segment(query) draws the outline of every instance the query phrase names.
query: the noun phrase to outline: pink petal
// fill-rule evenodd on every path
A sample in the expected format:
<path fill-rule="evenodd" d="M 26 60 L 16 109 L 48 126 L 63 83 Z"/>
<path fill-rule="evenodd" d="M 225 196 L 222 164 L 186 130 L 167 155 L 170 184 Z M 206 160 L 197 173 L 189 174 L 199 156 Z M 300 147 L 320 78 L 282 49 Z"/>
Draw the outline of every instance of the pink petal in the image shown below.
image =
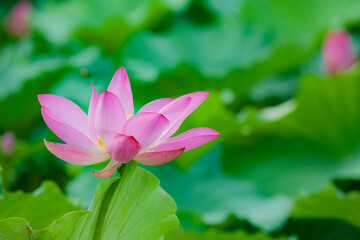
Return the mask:
<path fill-rule="evenodd" d="M 105 91 L 100 95 L 96 112 L 95 121 L 95 125 L 97 133 L 105 145 L 107 144 L 108 140 L 113 133 L 119 133 L 121 132 L 126 121 L 126 115 L 124 110 L 118 97 L 111 92 Z"/>
<path fill-rule="evenodd" d="M 88 118 L 89 134 L 90 138 L 94 140 L 97 140 L 97 134 L 95 126 L 95 117 L 96 109 L 98 102 L 98 94 L 94 86 L 91 83 L 91 87 L 93 88 L 93 91 L 89 107 L 88 114 Z"/>
<path fill-rule="evenodd" d="M 88 135 L 88 120 L 87 116 L 83 110 L 77 105 L 71 101 L 62 97 L 54 95 L 48 94 L 37 95 L 41 106 L 46 108 L 50 110 L 54 114 L 63 122 L 75 128 L 83 133 L 83 134 Z"/>
<path fill-rule="evenodd" d="M 64 122 L 49 110 L 43 106 L 41 110 L 45 122 L 48 126 L 59 138 L 72 147 L 80 151 L 89 152 L 99 152 L 99 147 L 84 134 L 75 128 L 71 126 Z"/>
<path fill-rule="evenodd" d="M 184 148 L 175 150 L 167 151 L 163 151 L 149 152 L 145 152 L 140 154 L 136 156 L 134 160 L 135 160 L 145 165 L 158 165 L 166 163 L 173 160 L 178 157 L 184 152 Z"/>
<path fill-rule="evenodd" d="M 93 176 L 97 177 L 98 178 L 104 179 L 112 176 L 117 168 L 118 167 L 122 165 L 123 164 L 119 162 L 112 159 L 111 159 L 107 166 L 101 171 L 93 171 Z"/>
<path fill-rule="evenodd" d="M 94 164 L 105 161 L 105 160 L 109 159 L 110 156 L 105 152 L 102 154 L 98 154 L 86 152 L 78 151 L 78 150 L 71 147 L 69 145 L 56 143 L 48 142 L 44 139 L 45 144 L 49 151 L 56 156 L 61 159 L 67 162 L 78 165 L 89 165 Z"/>
<path fill-rule="evenodd" d="M 145 112 L 159 112 L 161 109 L 174 100 L 175 99 L 167 98 L 161 98 L 163 99 L 158 99 L 150 102 L 143 106 L 138 112 L 138 113 Z"/>
<path fill-rule="evenodd" d="M 185 148 L 185 151 L 188 151 L 192 149 L 200 146 L 220 136 L 220 134 L 214 130 L 209 128 L 199 127 L 201 128 L 195 128 L 187 131 L 175 137 L 171 138 L 170 137 L 167 141 L 160 145 L 155 148 L 154 151 L 167 151 L 181 148 Z"/>
<path fill-rule="evenodd" d="M 170 123 L 168 119 L 163 115 L 159 113 L 138 113 L 129 119 L 126 123 L 123 130 L 123 134 L 130 136 L 134 136 L 136 140 L 140 143 L 143 149 L 149 146 L 159 139 L 159 138 L 163 133 L 165 129 L 167 129 Z"/>
<path fill-rule="evenodd" d="M 175 124 L 181 117 L 182 115 L 189 105 L 191 101 L 191 98 L 189 97 L 181 97 L 183 98 L 178 98 L 174 100 L 170 103 L 165 106 L 161 109 L 160 108 L 159 113 L 161 113 L 172 123 L 170 124 Z"/>
<path fill-rule="evenodd" d="M 108 143 L 107 150 L 111 157 L 115 160 L 122 163 L 126 163 L 133 159 L 138 153 L 140 151 L 141 147 L 141 146 L 136 140 L 133 136 L 128 136 L 120 134 L 113 134 L 110 138 Z"/>
<path fill-rule="evenodd" d="M 162 139 L 166 139 L 175 133 L 179 128 L 182 123 L 198 106 L 206 99 L 209 94 L 209 92 L 197 92 L 195 93 L 188 94 L 180 97 L 178 98 L 186 98 L 190 97 L 191 98 L 191 102 L 190 103 L 184 111 L 179 117 L 176 121 L 177 122 L 172 122 L 171 125 L 172 125 L 170 129 L 162 138 Z"/>
<path fill-rule="evenodd" d="M 133 115 L 134 113 L 133 99 L 131 87 L 129 79 L 125 69 L 126 68 L 120 67 L 116 72 L 112 79 L 108 88 L 108 91 L 114 93 L 120 100 L 124 109 L 126 114 L 129 115 Z"/>

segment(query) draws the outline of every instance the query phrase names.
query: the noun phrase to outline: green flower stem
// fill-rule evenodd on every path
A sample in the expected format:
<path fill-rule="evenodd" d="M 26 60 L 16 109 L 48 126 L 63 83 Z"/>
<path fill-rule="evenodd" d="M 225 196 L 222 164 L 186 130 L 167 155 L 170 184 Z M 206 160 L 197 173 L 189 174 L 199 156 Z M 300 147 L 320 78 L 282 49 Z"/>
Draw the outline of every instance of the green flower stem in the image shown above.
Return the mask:
<path fill-rule="evenodd" d="M 103 228 L 105 220 L 105 218 L 107 215 L 108 208 L 116 189 L 120 183 L 121 182 L 121 178 L 123 175 L 126 169 L 130 168 L 134 169 L 137 167 L 138 163 L 136 161 L 132 161 L 126 164 L 122 164 L 115 172 L 111 178 L 118 178 L 117 180 L 113 182 L 106 192 L 102 202 L 101 205 L 99 217 L 98 217 L 94 233 L 94 235 L 93 239 L 96 240 L 101 240 L 102 238 Z M 115 175 L 119 174 L 119 177 Z"/>

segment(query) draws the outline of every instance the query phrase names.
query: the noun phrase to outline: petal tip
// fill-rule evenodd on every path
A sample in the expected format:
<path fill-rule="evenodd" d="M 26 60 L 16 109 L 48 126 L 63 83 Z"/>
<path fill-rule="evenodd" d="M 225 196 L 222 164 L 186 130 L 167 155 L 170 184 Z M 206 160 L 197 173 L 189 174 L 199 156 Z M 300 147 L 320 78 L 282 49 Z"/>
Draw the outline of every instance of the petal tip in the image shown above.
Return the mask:
<path fill-rule="evenodd" d="M 99 99 L 102 99 L 104 101 L 105 98 L 108 98 L 117 97 L 115 98 L 119 100 L 118 96 L 117 96 L 111 92 L 107 90 L 106 90 L 100 94 Z"/>
<path fill-rule="evenodd" d="M 104 173 L 99 172 L 101 171 L 93 171 L 92 174 L 94 177 L 101 179 L 105 179 L 111 176 L 113 174 L 109 174 L 111 175 Z"/>
<path fill-rule="evenodd" d="M 117 98 L 119 97 L 117 96 L 113 93 L 111 91 L 105 90 L 101 95 L 105 96 L 103 97 L 115 96 Z"/>
<path fill-rule="evenodd" d="M 108 176 L 104 175 L 97 171 L 93 171 L 92 174 L 94 177 L 102 179 L 106 179 L 107 177 Z"/>
<path fill-rule="evenodd" d="M 125 67 L 122 66 L 118 68 L 115 74 L 118 73 L 126 73 L 126 71 Z"/>
<path fill-rule="evenodd" d="M 120 163 L 112 159 L 111 159 L 107 166 L 102 170 L 100 171 L 94 171 L 92 172 L 93 176 L 94 176 L 101 179 L 105 179 L 112 176 L 118 167 L 121 166 L 122 163 Z"/>
<path fill-rule="evenodd" d="M 208 134 L 204 134 L 204 136 L 207 136 L 211 138 L 211 140 L 213 140 L 221 136 L 221 134 L 215 130 L 210 128 L 202 128 L 210 132 L 206 133 Z"/>
<path fill-rule="evenodd" d="M 217 137 L 216 138 L 221 136 L 221 134 L 215 130 L 214 129 L 210 129 L 213 131 L 213 135 Z"/>
<path fill-rule="evenodd" d="M 204 98 L 204 99 L 208 97 L 210 94 L 211 93 L 206 91 L 202 91 L 200 92 L 196 92 Z"/>
<path fill-rule="evenodd" d="M 137 161 L 145 165 L 150 165 L 152 166 L 164 164 L 171 161 L 175 159 L 184 153 L 186 149 L 184 147 L 178 149 L 161 151 L 155 152 L 149 152 L 140 154 L 134 159 Z"/>
<path fill-rule="evenodd" d="M 49 145 L 52 143 L 48 142 L 45 138 L 43 139 L 44 141 L 45 146 L 48 150 L 49 149 Z"/>
<path fill-rule="evenodd" d="M 130 136 L 130 140 L 134 141 L 138 144 L 140 144 L 135 138 L 134 136 Z"/>
<path fill-rule="evenodd" d="M 45 99 L 48 94 L 41 94 L 37 95 L 38 100 L 41 106 L 45 105 L 44 104 Z"/>
<path fill-rule="evenodd" d="M 128 81 L 128 78 L 127 73 L 125 67 L 122 66 L 118 68 L 115 73 L 113 77 L 112 82 L 113 80 L 117 81 L 114 79 L 119 79 L 119 77 L 121 81 Z"/>

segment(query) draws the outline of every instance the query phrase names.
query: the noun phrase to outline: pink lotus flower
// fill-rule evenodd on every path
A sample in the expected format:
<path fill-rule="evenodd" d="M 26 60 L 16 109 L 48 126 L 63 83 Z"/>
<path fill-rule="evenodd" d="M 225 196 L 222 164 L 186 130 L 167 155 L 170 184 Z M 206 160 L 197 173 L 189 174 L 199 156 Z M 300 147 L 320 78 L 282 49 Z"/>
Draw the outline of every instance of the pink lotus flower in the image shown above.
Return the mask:
<path fill-rule="evenodd" d="M 46 147 L 56 156 L 67 162 L 79 165 L 89 165 L 101 162 L 111 158 L 109 164 L 101 171 L 92 174 L 99 178 L 106 178 L 112 175 L 117 167 L 133 159 L 145 165 L 157 165 L 166 163 L 178 157 L 183 153 L 220 136 L 218 132 L 211 129 L 202 127 L 189 130 L 175 137 L 171 137 L 178 129 L 187 116 L 197 108 L 208 96 L 209 92 L 198 92 L 185 95 L 175 99 L 165 98 L 152 101 L 141 108 L 138 113 L 134 115 L 134 111 L 131 87 L 125 68 L 120 68 L 115 74 L 107 90 L 98 96 L 96 89 L 92 85 L 93 91 L 87 116 L 74 102 L 58 96 L 46 94 L 38 96 L 42 109 L 42 115 L 47 125 L 65 144 L 45 142 Z"/>
<path fill-rule="evenodd" d="M 29 23 L 29 19 L 32 8 L 32 4 L 28 1 L 21 1 L 14 5 L 14 6 L 7 17 L 6 26 L 7 31 L 13 35 L 19 37 L 25 35 L 29 32 L 30 28 Z"/>
<path fill-rule="evenodd" d="M 322 57 L 323 55 L 323 62 L 326 73 L 332 75 L 346 71 L 350 68 L 355 64 L 357 60 L 357 56 L 353 48 L 352 40 L 349 33 L 343 30 L 334 30 L 330 31 L 326 37 L 323 48 Z"/>

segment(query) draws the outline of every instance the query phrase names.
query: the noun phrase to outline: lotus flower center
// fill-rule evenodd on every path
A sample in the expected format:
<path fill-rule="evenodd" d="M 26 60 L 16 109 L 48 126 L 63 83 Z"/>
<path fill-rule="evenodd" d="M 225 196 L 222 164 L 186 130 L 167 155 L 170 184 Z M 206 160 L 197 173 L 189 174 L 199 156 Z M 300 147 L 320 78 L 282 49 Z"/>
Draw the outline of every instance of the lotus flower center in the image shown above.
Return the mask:
<path fill-rule="evenodd" d="M 102 138 L 98 138 L 97 140 L 101 147 L 106 150 L 107 149 L 102 140 L 100 139 Z M 129 115 L 126 115 L 127 120 L 128 120 L 134 115 L 131 114 L 127 114 Z"/>
<path fill-rule="evenodd" d="M 106 150 L 106 147 L 102 141 L 101 138 L 98 138 L 97 140 L 101 147 Z"/>

